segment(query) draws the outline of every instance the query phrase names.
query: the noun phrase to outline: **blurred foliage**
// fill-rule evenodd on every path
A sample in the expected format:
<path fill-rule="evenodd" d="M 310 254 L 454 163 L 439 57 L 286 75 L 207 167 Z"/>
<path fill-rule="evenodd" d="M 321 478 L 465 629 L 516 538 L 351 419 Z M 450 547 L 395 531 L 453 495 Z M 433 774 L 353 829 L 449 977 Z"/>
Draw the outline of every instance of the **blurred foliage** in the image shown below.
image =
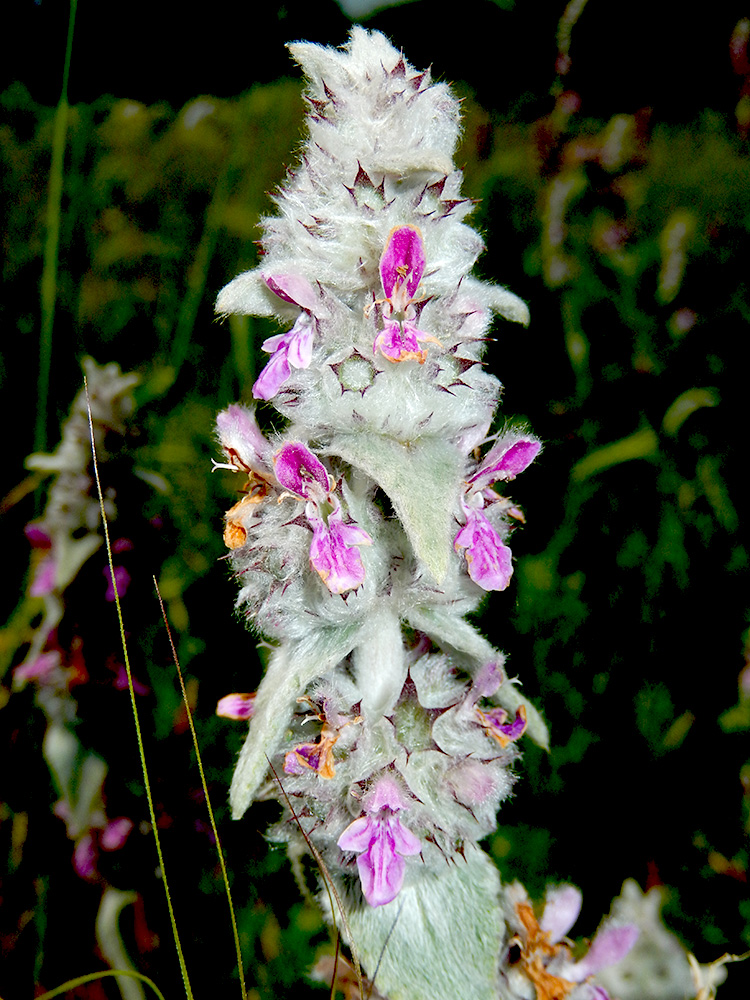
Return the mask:
<path fill-rule="evenodd" d="M 594 926 L 625 878 L 669 886 L 671 923 L 703 962 L 750 945 L 746 840 L 750 824 L 750 680 L 747 518 L 742 518 L 746 457 L 745 356 L 749 322 L 750 164 L 744 106 L 707 111 L 689 126 L 654 120 L 648 110 L 596 120 L 583 117 L 579 96 L 560 87 L 548 115 L 526 122 L 522 105 L 503 117 L 480 106 L 464 86 L 464 135 L 458 158 L 489 247 L 478 268 L 528 299 L 534 320 L 528 332 L 500 326 L 487 363 L 507 385 L 503 418 L 528 419 L 547 447 L 513 495 L 527 509 L 528 527 L 515 537 L 516 575 L 510 592 L 487 601 L 481 622 L 551 723 L 553 752 L 527 747 L 515 795 L 488 845 L 506 878 L 518 877 L 538 896 L 548 879 L 570 879 L 584 889 L 583 926 Z M 229 823 L 224 798 L 243 728 L 213 716 L 214 704 L 228 690 L 254 690 L 262 669 L 251 638 L 230 613 L 235 588 L 221 564 L 221 511 L 231 504 L 231 483 L 210 474 L 213 414 L 232 399 L 249 399 L 266 326 L 253 319 L 216 326 L 211 301 L 225 282 L 257 261 L 258 220 L 298 141 L 302 104 L 298 83 L 280 80 L 230 100 L 200 96 L 181 109 L 105 97 L 70 111 L 63 183 L 62 221 L 47 438 L 54 449 L 59 424 L 80 385 L 79 359 L 86 353 L 140 374 L 136 410 L 106 484 L 117 500 L 116 532 L 133 540 L 124 610 L 135 674 L 149 691 L 139 697 L 167 862 L 196 997 L 224 994 L 235 988 L 229 924 L 173 669 L 150 578 L 157 575 L 195 706 L 197 730 L 227 852 L 253 998 L 322 995 L 304 976 L 328 936 L 318 915 L 299 898 L 285 859 L 262 840 L 274 807 L 261 802 L 240 825 Z M 40 274 L 54 111 L 36 104 L 20 83 L 0 95 L 0 225 L 3 241 L 3 401 L 11 482 L 3 506 L 11 589 L 0 647 L 0 728 L 16 764 L 5 773 L 0 819 L 3 864 L 0 946 L 9 1000 L 103 966 L 92 929 L 104 886 L 137 892 L 120 923 L 134 964 L 175 997 L 181 992 L 146 815 L 127 695 L 112 682 L 118 635 L 112 605 L 104 602 L 100 551 L 68 589 L 57 644 L 86 663 L 75 689 L 77 739 L 107 764 L 104 792 L 108 813 L 131 816 L 137 825 L 123 850 L 103 856 L 92 879 L 75 875 L 64 825 L 50 810 L 59 793 L 41 755 L 46 723 L 31 686 L 12 692 L 10 666 L 21 661 L 41 611 L 23 579 L 29 553 L 22 530 L 44 507 L 44 482 L 19 470 L 32 445 L 31 421 L 19 419 L 16 386 L 27 383 L 38 351 Z M 110 981 L 76 994 L 92 998 L 119 996 Z M 730 999 L 744 975 L 738 967 L 721 994 Z"/>

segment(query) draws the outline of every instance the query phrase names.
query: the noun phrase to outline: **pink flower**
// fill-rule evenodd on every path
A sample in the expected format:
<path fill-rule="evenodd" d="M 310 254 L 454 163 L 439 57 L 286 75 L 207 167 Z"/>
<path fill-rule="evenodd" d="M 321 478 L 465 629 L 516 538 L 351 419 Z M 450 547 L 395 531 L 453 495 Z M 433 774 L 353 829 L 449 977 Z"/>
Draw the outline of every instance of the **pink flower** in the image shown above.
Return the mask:
<path fill-rule="evenodd" d="M 232 404 L 217 416 L 217 429 L 221 445 L 229 461 L 228 463 L 213 463 L 214 468 L 225 468 L 235 472 L 240 471 L 254 475 L 256 479 L 268 477 L 270 470 L 271 445 L 262 434 L 255 418 L 254 409 Z"/>
<path fill-rule="evenodd" d="M 532 462 L 541 449 L 541 443 L 532 437 L 517 438 L 507 435 L 498 440 L 466 482 L 466 489 L 461 502 L 465 523 L 454 539 L 455 551 L 464 550 L 469 574 L 472 580 L 485 590 L 504 590 L 509 584 L 513 571 L 510 550 L 482 511 L 493 504 L 504 502 L 492 488 L 493 483 L 512 480 Z M 513 514 L 506 501 L 506 512 Z"/>
<path fill-rule="evenodd" d="M 44 683 L 50 680 L 51 676 L 60 665 L 60 655 L 57 650 L 40 653 L 32 662 L 23 663 L 14 669 L 14 685 L 21 686 L 31 679 Z"/>
<path fill-rule="evenodd" d="M 575 994 L 585 1000 L 609 1000 L 608 992 L 589 978 L 603 969 L 615 964 L 625 957 L 634 945 L 639 935 L 638 927 L 633 924 L 617 924 L 611 921 L 605 921 L 595 936 L 585 955 L 578 961 L 573 961 L 569 942 L 566 937 L 578 918 L 582 901 L 580 891 L 571 884 L 548 888 L 543 915 L 538 923 L 528 900 L 518 899 L 515 904 L 519 932 L 517 936 L 521 953 L 516 965 L 524 971 L 531 982 L 547 995 L 564 997 L 578 984 L 586 984 Z"/>
<path fill-rule="evenodd" d="M 73 867 L 77 874 L 82 878 L 89 880 L 93 879 L 96 873 L 96 865 L 97 853 L 94 838 L 91 832 L 86 832 L 78 841 L 74 849 L 73 858 Z"/>
<path fill-rule="evenodd" d="M 311 364 L 315 319 L 312 311 L 318 307 L 318 297 L 309 282 L 300 275 L 283 274 L 264 277 L 264 281 L 272 291 L 286 302 L 299 306 L 302 311 L 291 329 L 285 333 L 266 339 L 262 345 L 262 350 L 272 355 L 271 359 L 261 372 L 253 387 L 254 398 L 266 400 L 273 398 L 291 373 L 291 368 L 307 368 Z"/>
<path fill-rule="evenodd" d="M 337 503 L 326 519 L 318 516 L 313 506 L 309 504 L 306 516 L 313 529 L 313 538 L 310 550 L 310 561 L 330 591 L 335 594 L 342 594 L 358 588 L 364 581 L 365 571 L 357 546 L 371 544 L 372 540 L 366 531 L 354 524 L 344 524 L 340 507 Z"/>
<path fill-rule="evenodd" d="M 410 224 L 392 229 L 380 261 L 380 275 L 386 298 L 375 303 L 383 306 L 383 329 L 374 340 L 373 353 L 379 348 L 386 359 L 395 362 L 413 359 L 422 364 L 426 358 L 426 351 L 419 348 L 419 341 L 428 341 L 439 344 L 436 338 L 418 329 L 414 322 L 417 314 L 413 304 L 418 298 L 419 286 L 426 262 L 423 241 L 419 229 Z"/>
<path fill-rule="evenodd" d="M 454 550 L 464 549 L 470 578 L 485 590 L 503 590 L 507 588 L 513 572 L 511 557 L 511 551 L 503 542 L 484 514 L 463 504 L 466 522 L 454 539 Z"/>
<path fill-rule="evenodd" d="M 406 803 L 397 783 L 391 777 L 382 777 L 363 801 L 365 814 L 357 819 L 347 827 L 338 839 L 338 846 L 343 850 L 358 853 L 357 864 L 363 893 L 368 903 L 373 907 L 387 904 L 396 898 L 402 887 L 405 873 L 404 857 L 421 853 L 420 840 L 402 824 L 396 813 L 405 808 Z"/>
<path fill-rule="evenodd" d="M 133 822 L 127 817 L 118 817 L 118 818 L 108 821 L 101 835 L 100 842 L 102 849 L 109 851 L 113 851 L 121 849 L 124 845 L 129 835 L 133 828 Z"/>
<path fill-rule="evenodd" d="M 29 593 L 33 597 L 45 596 L 53 591 L 55 587 L 57 564 L 53 554 L 48 554 L 40 561 L 35 570 Z"/>
<path fill-rule="evenodd" d="M 274 467 L 278 483 L 291 494 L 306 501 L 305 514 L 313 533 L 310 551 L 310 562 L 332 594 L 342 594 L 358 588 L 364 580 L 365 571 L 357 546 L 371 544 L 372 540 L 367 532 L 355 525 L 344 523 L 340 503 L 332 493 L 333 484 L 327 471 L 318 458 L 301 443 L 290 443 L 283 446 L 274 456 Z"/>
<path fill-rule="evenodd" d="M 320 460 L 303 444 L 295 442 L 286 444 L 273 456 L 274 468 L 277 480 L 283 488 L 298 497 L 318 504 L 325 500 L 332 488 L 330 477 Z"/>
<path fill-rule="evenodd" d="M 237 720 L 247 720 L 251 719 L 254 713 L 254 709 L 256 693 L 232 693 L 221 698 L 216 707 L 216 715 L 222 717 Z"/>

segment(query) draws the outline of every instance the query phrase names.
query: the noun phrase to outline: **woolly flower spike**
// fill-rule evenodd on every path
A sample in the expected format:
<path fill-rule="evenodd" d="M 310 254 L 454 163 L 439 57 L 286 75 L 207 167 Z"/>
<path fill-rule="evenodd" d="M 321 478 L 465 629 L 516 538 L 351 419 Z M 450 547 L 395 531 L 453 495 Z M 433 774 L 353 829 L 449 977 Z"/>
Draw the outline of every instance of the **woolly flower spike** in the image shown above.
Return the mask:
<path fill-rule="evenodd" d="M 425 255 L 422 237 L 418 227 L 407 225 L 392 229 L 380 261 L 380 274 L 386 298 L 375 303 L 383 306 L 383 329 L 376 338 L 373 347 L 373 353 L 379 348 L 386 359 L 395 362 L 413 359 L 422 364 L 426 358 L 426 351 L 419 349 L 418 341 L 429 341 L 440 344 L 436 338 L 418 329 L 415 324 L 416 312 L 413 303 L 418 300 L 419 285 L 425 268 Z M 368 315 L 372 306 L 365 309 Z"/>
<path fill-rule="evenodd" d="M 357 862 L 363 893 L 368 903 L 374 907 L 386 904 L 394 900 L 402 888 L 405 871 L 404 857 L 419 854 L 421 850 L 420 840 L 402 824 L 396 813 L 404 809 L 406 805 L 402 793 L 394 780 L 383 776 L 363 801 L 365 815 L 356 820 L 347 827 L 338 839 L 338 846 L 343 850 L 358 853 Z"/>
<path fill-rule="evenodd" d="M 310 562 L 330 591 L 335 594 L 343 594 L 356 589 L 363 583 L 365 574 L 363 563 L 356 546 L 372 544 L 370 536 L 355 524 L 344 524 L 339 501 L 331 494 L 332 484 L 325 468 L 315 455 L 300 443 L 290 443 L 283 446 L 274 456 L 274 465 L 278 482 L 292 494 L 307 501 L 305 515 L 313 531 L 313 538 L 310 549 Z"/>
<path fill-rule="evenodd" d="M 270 358 L 254 386 L 254 396 L 270 401 L 285 423 L 271 443 L 262 437 L 250 410 L 233 406 L 218 418 L 225 468 L 246 475 L 239 500 L 226 516 L 227 557 L 239 586 L 237 609 L 273 645 L 229 793 L 234 817 L 240 818 L 257 795 L 276 794 L 284 812 L 269 834 L 296 856 L 308 848 L 322 858 L 346 910 L 346 932 L 378 994 L 400 1000 L 498 1000 L 503 931 L 498 872 L 477 844 L 497 827 L 497 808 L 511 795 L 523 732 L 546 746 L 544 720 L 502 670 L 503 657 L 466 619 L 488 589 L 504 589 L 512 573 L 507 519 L 523 515 L 491 487 L 514 478 L 537 455 L 539 443 L 517 430 L 504 433 L 481 462 L 471 458 L 491 427 L 502 386 L 481 364 L 493 313 L 526 324 L 529 310 L 511 293 L 471 276 L 484 242 L 466 222 L 473 203 L 461 195 L 462 176 L 452 162 L 459 131 L 459 103 L 446 86 L 413 68 L 383 35 L 356 27 L 343 50 L 296 42 L 289 49 L 306 75 L 307 131 L 299 160 L 273 198 L 277 212 L 262 221 L 262 265 L 236 278 L 218 295 L 217 312 L 273 317 L 283 332 L 262 344 Z M 274 791 L 273 775 L 283 774 L 283 795 Z"/>
<path fill-rule="evenodd" d="M 317 297 L 311 285 L 302 276 L 290 274 L 279 274 L 262 278 L 269 288 L 284 301 L 299 306 L 302 310 L 292 329 L 285 333 L 269 338 L 261 345 L 263 351 L 272 354 L 272 358 L 262 371 L 253 388 L 253 396 L 258 399 L 268 400 L 274 397 L 283 383 L 290 377 L 292 367 L 299 369 L 308 368 L 311 362 L 314 333 L 314 321 L 313 310 L 317 305 Z"/>
<path fill-rule="evenodd" d="M 504 590 L 509 584 L 513 571 L 510 551 L 483 511 L 486 505 L 501 504 L 502 500 L 491 487 L 495 482 L 512 480 L 532 462 L 541 449 L 541 443 L 533 437 L 521 438 L 510 443 L 506 437 L 499 440 L 486 456 L 472 476 L 467 479 L 465 492 L 461 502 L 465 523 L 454 539 L 455 551 L 464 550 L 469 574 L 472 580 L 485 590 Z"/>

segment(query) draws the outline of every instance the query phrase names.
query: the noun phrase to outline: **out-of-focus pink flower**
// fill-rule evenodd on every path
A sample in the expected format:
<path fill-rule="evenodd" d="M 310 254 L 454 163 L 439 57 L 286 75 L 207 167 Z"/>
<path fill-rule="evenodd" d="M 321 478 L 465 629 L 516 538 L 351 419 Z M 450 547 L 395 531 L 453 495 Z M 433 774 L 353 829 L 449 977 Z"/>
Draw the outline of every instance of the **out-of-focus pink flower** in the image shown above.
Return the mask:
<path fill-rule="evenodd" d="M 116 690 L 127 690 L 129 687 L 127 672 L 125 665 L 119 662 L 114 665 L 115 675 L 114 686 Z M 148 694 L 150 689 L 136 678 L 132 675 L 133 688 L 136 694 L 140 695 L 144 695 Z"/>
<path fill-rule="evenodd" d="M 404 857 L 418 854 L 421 850 L 420 841 L 400 820 L 396 814 L 405 808 L 406 803 L 397 783 L 387 776 L 380 779 L 373 789 L 365 796 L 363 803 L 365 814 L 357 819 L 347 827 L 338 839 L 338 846 L 343 850 L 358 853 L 357 864 L 364 897 L 372 907 L 388 904 L 396 897 L 402 888 L 405 872 Z"/>
<path fill-rule="evenodd" d="M 96 857 L 97 853 L 92 832 L 87 832 L 78 840 L 75 846 L 73 856 L 73 863 L 74 869 L 80 877 L 88 880 L 93 878 L 96 873 Z"/>
<path fill-rule="evenodd" d="M 39 563 L 36 568 L 29 592 L 31 597 L 37 597 L 44 596 L 50 593 L 54 590 L 56 577 L 56 560 L 52 554 L 47 554 Z"/>
<path fill-rule="evenodd" d="M 117 590 L 117 594 L 120 599 L 125 596 L 129 585 L 131 581 L 131 577 L 128 571 L 122 566 L 114 566 L 114 579 Z M 107 581 L 107 587 L 104 599 L 110 602 L 115 602 L 115 587 L 113 584 L 109 566 L 105 566 L 102 573 Z"/>
<path fill-rule="evenodd" d="M 124 845 L 129 835 L 133 828 L 133 822 L 127 817 L 118 817 L 118 818 L 108 821 L 101 835 L 100 842 L 100 846 L 107 851 L 113 851 L 121 849 Z"/>
<path fill-rule="evenodd" d="M 35 680 L 41 683 L 46 682 L 54 671 L 60 666 L 60 655 L 58 651 L 54 650 L 39 654 L 33 661 L 17 666 L 14 671 L 14 685 L 21 685 L 30 680 Z"/>
<path fill-rule="evenodd" d="M 247 721 L 253 717 L 256 693 L 231 693 L 220 699 L 216 708 L 216 715 L 222 717 L 237 720 L 242 720 Z"/>

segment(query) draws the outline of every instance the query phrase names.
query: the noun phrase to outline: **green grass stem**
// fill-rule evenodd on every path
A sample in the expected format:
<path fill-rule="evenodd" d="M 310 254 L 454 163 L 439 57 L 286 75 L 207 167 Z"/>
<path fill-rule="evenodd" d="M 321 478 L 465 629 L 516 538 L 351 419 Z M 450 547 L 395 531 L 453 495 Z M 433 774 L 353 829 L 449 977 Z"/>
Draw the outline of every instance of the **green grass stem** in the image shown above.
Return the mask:
<path fill-rule="evenodd" d="M 41 282 L 41 324 L 39 350 L 39 366 L 37 388 L 37 402 L 34 437 L 34 451 L 39 452 L 46 450 L 47 440 L 47 426 L 53 333 L 56 297 L 61 219 L 61 208 L 64 173 L 64 159 L 68 118 L 68 88 L 77 0 L 71 0 L 61 94 L 55 114 L 52 147 L 52 156 L 46 213 L 46 231 Z"/>
<path fill-rule="evenodd" d="M 84 377 L 94 472 L 103 525 L 103 529 L 110 573 L 113 587 L 124 660 L 128 680 L 128 684 L 145 789 L 161 874 L 163 881 L 172 930 L 183 980 L 188 1000 L 193 1000 L 193 996 L 178 931 L 169 888 L 159 835 L 147 767 L 139 718 L 134 689 L 120 601 L 117 586 L 103 495 L 97 461 L 93 423 L 87 381 Z"/>

